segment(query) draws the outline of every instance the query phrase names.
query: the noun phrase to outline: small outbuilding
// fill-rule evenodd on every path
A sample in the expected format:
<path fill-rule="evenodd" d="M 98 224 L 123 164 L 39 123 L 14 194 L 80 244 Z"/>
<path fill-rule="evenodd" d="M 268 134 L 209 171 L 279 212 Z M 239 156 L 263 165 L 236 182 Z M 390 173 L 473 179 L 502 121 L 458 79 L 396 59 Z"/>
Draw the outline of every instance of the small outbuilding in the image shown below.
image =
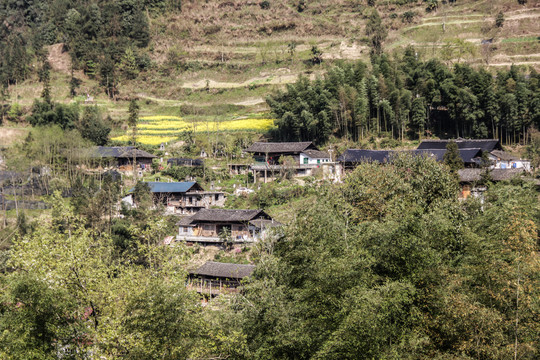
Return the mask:
<path fill-rule="evenodd" d="M 255 269 L 255 265 L 236 264 L 209 261 L 197 269 L 189 272 L 188 284 L 188 288 L 196 291 L 206 297 L 214 297 L 221 294 L 228 293 L 234 293 L 241 290 L 242 281 L 251 275 Z"/>

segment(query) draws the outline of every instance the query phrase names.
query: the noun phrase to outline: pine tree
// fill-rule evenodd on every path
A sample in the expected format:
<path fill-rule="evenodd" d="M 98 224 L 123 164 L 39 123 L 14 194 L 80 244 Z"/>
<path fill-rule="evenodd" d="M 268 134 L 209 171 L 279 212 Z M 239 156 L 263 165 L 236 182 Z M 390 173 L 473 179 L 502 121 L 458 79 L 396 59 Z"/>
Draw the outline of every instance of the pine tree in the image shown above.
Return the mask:
<path fill-rule="evenodd" d="M 446 152 L 443 157 L 444 163 L 450 167 L 451 171 L 456 172 L 460 169 L 464 167 L 464 163 L 460 155 L 458 146 L 455 141 L 449 141 L 446 147 Z"/>

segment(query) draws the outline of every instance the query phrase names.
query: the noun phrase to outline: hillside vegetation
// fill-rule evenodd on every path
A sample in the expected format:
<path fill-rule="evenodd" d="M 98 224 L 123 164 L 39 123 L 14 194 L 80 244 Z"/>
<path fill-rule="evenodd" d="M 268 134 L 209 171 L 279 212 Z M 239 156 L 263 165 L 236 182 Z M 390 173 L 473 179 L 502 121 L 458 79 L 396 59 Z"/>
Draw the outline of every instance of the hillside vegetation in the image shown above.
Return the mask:
<path fill-rule="evenodd" d="M 0 15 L 3 19 L 1 82 L 7 87 L 4 97 L 8 103 L 19 102 L 25 110 L 41 92 L 38 82 L 43 61 L 47 59 L 52 67 L 51 86 L 53 99 L 69 101 L 70 95 L 91 95 L 98 104 L 105 106 L 112 119 L 125 119 L 127 107 L 121 100 L 136 96 L 147 101 L 142 107 L 142 115 L 189 115 L 197 119 L 227 115 L 242 115 L 268 110 L 264 100 L 267 95 L 289 83 L 295 82 L 300 73 L 313 78 L 337 62 L 361 59 L 369 63 L 370 41 L 366 33 L 366 24 L 372 10 L 377 8 L 388 35 L 381 45 L 387 53 L 401 52 L 411 44 L 420 58 L 436 57 L 449 65 L 464 63 L 496 69 L 516 64 L 538 69 L 540 22 L 540 8 L 533 0 L 520 4 L 515 0 L 438 2 L 402 1 L 321 0 L 317 1 L 280 0 L 259 1 L 247 0 L 213 1 L 132 0 L 91 2 L 59 0 L 52 2 L 13 2 L 5 0 L 0 3 Z M 498 28 L 495 20 L 499 13 L 503 13 L 504 23 Z"/>

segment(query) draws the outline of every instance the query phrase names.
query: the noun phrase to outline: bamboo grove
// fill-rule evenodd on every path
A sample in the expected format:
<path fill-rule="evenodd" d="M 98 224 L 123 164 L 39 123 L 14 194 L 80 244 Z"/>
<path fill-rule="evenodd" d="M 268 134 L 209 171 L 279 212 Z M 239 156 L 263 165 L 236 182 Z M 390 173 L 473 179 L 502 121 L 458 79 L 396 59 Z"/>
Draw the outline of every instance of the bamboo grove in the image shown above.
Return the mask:
<path fill-rule="evenodd" d="M 476 69 L 466 64 L 447 65 L 435 59 L 422 61 L 411 46 L 401 56 L 373 55 L 370 68 L 362 60 L 354 64 L 341 63 L 331 68 L 325 76 L 312 81 L 302 77 L 282 91 L 268 97 L 267 101 L 277 119 L 278 128 L 274 134 L 278 139 L 286 141 L 301 141 L 314 140 L 322 144 L 332 136 L 358 141 L 369 135 L 384 133 L 395 139 L 413 139 L 433 135 L 441 137 L 499 138 L 504 144 L 527 143 L 529 128 L 540 126 L 540 75 L 533 70 L 528 74 L 515 65 L 509 69 L 492 72 L 482 68 Z"/>

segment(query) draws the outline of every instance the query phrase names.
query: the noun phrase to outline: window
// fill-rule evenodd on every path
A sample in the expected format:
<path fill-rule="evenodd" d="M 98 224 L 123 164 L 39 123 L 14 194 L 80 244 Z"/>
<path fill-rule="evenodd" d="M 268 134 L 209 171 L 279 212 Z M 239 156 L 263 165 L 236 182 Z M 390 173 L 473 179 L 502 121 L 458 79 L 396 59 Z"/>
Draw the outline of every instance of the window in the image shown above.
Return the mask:
<path fill-rule="evenodd" d="M 303 161 L 304 164 L 308 164 L 308 158 L 304 158 Z"/>
<path fill-rule="evenodd" d="M 317 164 L 320 164 L 320 159 L 317 159 Z"/>
<path fill-rule="evenodd" d="M 215 194 L 215 201 L 219 201 L 219 194 Z"/>
<path fill-rule="evenodd" d="M 214 229 L 213 226 L 214 225 L 204 225 L 203 228 L 205 231 L 212 231 Z"/>

